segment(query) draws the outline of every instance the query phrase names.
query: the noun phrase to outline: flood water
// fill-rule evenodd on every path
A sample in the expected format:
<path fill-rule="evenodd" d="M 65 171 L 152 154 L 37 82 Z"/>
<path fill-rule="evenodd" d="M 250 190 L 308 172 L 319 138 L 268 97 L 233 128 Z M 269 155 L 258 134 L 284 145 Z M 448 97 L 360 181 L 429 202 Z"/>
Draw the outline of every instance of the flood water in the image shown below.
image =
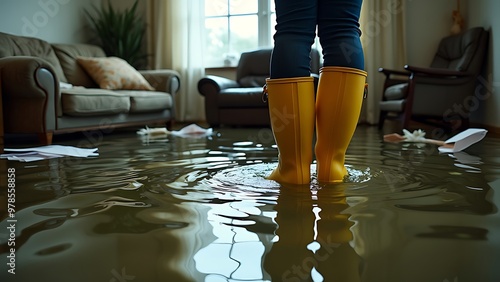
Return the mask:
<path fill-rule="evenodd" d="M 284 186 L 264 178 L 277 164 L 277 152 L 269 129 L 241 128 L 217 128 L 214 136 L 195 138 L 176 137 L 145 139 L 136 135 L 134 130 L 102 135 L 95 132 L 84 137 L 55 142 L 65 145 L 99 147 L 99 156 L 91 158 L 61 158 L 28 163 L 0 160 L 2 180 L 0 218 L 0 281 L 108 281 L 112 282 L 135 281 L 341 281 L 500 282 L 500 195 L 500 139 L 489 136 L 463 152 L 452 154 L 439 154 L 436 145 L 409 143 L 385 143 L 380 132 L 374 127 L 359 127 L 347 154 L 348 179 L 343 184 L 321 185 L 313 178 L 311 185 Z M 15 222 L 10 221 L 6 209 L 9 196 L 6 187 L 8 169 L 15 169 Z"/>

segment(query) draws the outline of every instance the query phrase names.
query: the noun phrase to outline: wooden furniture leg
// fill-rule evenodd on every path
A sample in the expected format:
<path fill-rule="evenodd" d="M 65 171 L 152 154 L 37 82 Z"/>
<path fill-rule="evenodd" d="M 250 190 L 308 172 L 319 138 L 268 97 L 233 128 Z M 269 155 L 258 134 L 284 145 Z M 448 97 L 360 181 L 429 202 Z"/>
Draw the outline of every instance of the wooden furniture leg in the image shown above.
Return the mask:
<path fill-rule="evenodd" d="M 50 145 L 52 144 L 53 134 L 52 132 L 48 132 L 46 133 L 38 133 L 38 137 L 39 141 L 42 145 Z"/>
<path fill-rule="evenodd" d="M 3 106 L 2 99 L 3 101 L 2 95 L 2 91 L 1 78 L 0 81 L 0 153 L 3 153 L 5 144 L 4 141 L 4 125 L 3 110 Z"/>

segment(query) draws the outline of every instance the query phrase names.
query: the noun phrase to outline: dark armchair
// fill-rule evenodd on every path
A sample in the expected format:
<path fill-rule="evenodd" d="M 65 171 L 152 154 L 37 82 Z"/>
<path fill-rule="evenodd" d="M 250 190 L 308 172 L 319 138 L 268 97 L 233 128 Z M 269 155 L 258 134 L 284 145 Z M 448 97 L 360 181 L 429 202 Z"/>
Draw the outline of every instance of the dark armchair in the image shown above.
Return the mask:
<path fill-rule="evenodd" d="M 449 129 L 464 129 L 469 127 L 470 106 L 466 103 L 474 95 L 477 79 L 481 71 L 487 51 L 488 32 L 481 27 L 476 27 L 459 34 L 446 37 L 442 39 L 430 67 L 426 68 L 407 65 L 400 71 L 382 68 L 378 70 L 386 77 L 384 85 L 382 101 L 380 103 L 379 129 L 383 127 L 385 119 L 391 114 L 402 121 L 403 128 L 408 128 L 410 120 L 414 120 L 426 123 L 431 123 Z"/>
<path fill-rule="evenodd" d="M 210 75 L 203 78 L 198 82 L 198 92 L 205 97 L 205 103 L 206 119 L 210 126 L 217 127 L 221 125 L 264 126 L 270 125 L 268 106 L 262 99 L 262 93 L 265 79 L 269 77 L 269 66 L 272 49 L 262 49 L 253 51 L 242 53 L 236 70 L 236 80 L 233 80 L 218 76 Z M 318 75 L 320 66 L 320 56 L 318 50 L 314 49 L 311 53 L 311 70 L 312 74 Z"/>

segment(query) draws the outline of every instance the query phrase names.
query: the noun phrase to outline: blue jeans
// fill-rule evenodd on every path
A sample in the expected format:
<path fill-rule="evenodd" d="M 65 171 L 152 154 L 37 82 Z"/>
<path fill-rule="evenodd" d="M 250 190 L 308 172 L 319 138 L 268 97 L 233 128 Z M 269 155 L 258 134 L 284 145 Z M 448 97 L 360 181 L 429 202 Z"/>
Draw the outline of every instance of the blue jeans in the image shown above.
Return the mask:
<path fill-rule="evenodd" d="M 359 18 L 362 4 L 362 0 L 275 0 L 277 21 L 273 53 L 271 59 L 270 78 L 302 77 L 310 75 L 310 53 L 311 49 L 318 27 L 318 35 L 323 51 L 324 66 L 334 66 L 349 67 L 364 70 L 364 56 L 360 39 Z"/>

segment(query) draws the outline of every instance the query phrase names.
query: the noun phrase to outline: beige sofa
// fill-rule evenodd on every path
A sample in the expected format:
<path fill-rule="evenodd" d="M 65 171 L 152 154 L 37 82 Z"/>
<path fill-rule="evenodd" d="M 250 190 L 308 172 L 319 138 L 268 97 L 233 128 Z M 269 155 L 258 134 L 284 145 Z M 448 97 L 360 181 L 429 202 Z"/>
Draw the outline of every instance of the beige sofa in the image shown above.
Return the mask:
<path fill-rule="evenodd" d="M 3 125 L 5 134 L 38 134 L 42 143 L 51 144 L 53 134 L 92 130 L 108 131 L 114 127 L 137 126 L 162 123 L 167 125 L 174 120 L 175 103 L 174 98 L 180 87 L 180 78 L 178 73 L 172 70 L 151 70 L 137 71 L 128 65 L 141 78 L 155 90 L 139 90 L 115 88 L 111 89 L 104 89 L 96 81 L 92 73 L 82 67 L 77 58 L 107 58 L 104 52 L 99 46 L 84 44 L 52 44 L 40 39 L 0 33 L 0 87 L 3 106 Z"/>

